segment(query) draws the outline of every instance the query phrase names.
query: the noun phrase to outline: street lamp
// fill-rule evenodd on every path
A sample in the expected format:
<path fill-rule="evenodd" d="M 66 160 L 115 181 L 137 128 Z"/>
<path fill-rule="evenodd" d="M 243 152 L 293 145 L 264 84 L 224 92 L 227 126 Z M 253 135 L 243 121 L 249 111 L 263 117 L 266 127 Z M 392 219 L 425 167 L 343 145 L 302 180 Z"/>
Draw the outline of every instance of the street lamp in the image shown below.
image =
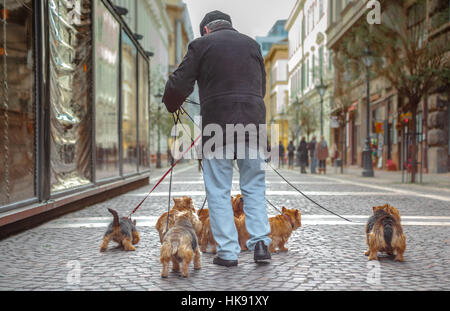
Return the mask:
<path fill-rule="evenodd" d="M 367 45 L 362 56 L 362 61 L 366 69 L 366 78 L 367 82 L 366 91 L 366 121 L 367 119 L 366 127 L 367 135 L 365 143 L 365 146 L 363 150 L 363 166 L 362 177 L 374 177 L 374 172 L 373 170 L 371 153 L 372 153 L 370 145 L 370 68 L 374 61 L 373 54 L 370 49 L 370 45 L 367 41 Z"/>
<path fill-rule="evenodd" d="M 316 84 L 315 88 L 318 93 L 319 94 L 321 99 L 320 116 L 320 122 L 321 138 L 323 135 L 323 98 L 325 94 L 327 87 L 328 86 L 324 85 L 322 75 L 320 78 L 320 84 L 316 83 Z"/>

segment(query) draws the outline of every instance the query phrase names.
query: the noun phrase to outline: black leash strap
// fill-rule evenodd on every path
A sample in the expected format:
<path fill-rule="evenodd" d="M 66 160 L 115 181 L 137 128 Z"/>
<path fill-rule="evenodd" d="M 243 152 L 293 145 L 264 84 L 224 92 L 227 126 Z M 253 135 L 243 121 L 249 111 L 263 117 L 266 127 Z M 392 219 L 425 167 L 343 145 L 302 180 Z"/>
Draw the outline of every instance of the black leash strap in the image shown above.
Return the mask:
<path fill-rule="evenodd" d="M 169 185 L 168 204 L 167 217 L 167 221 L 165 233 L 168 231 L 169 227 L 170 210 L 171 198 L 172 180 L 173 174 L 173 170 L 171 170 L 170 174 Z M 177 125 L 180 120 L 179 116 L 179 112 L 177 112 L 173 114 L 172 115 L 174 122 L 175 130 L 174 147 L 176 147 L 176 141 L 178 133 L 177 132 Z"/>
<path fill-rule="evenodd" d="M 273 169 L 276 174 L 282 178 L 285 182 L 302 195 L 310 201 L 319 207 L 334 215 L 339 217 L 349 222 L 353 222 L 352 221 L 330 210 L 324 207 L 309 197 L 301 191 L 291 183 L 274 168 L 271 163 L 268 163 L 271 168 Z"/>
<path fill-rule="evenodd" d="M 181 106 L 180 108 L 183 114 L 186 114 L 189 118 L 194 124 L 194 125 L 198 126 L 193 119 L 185 109 Z M 204 209 L 207 200 L 207 196 L 205 194 L 205 198 L 203 203 L 202 206 L 197 213 Z M 186 129 L 180 118 L 178 120 L 180 124 L 183 128 L 186 133 L 191 133 L 186 130 Z M 199 163 L 201 170 L 204 174 L 204 171 L 202 163 Z M 195 142 L 190 134 L 189 137 L 191 140 L 191 142 Z M 186 102 L 190 102 L 191 101 L 187 99 Z M 196 104 L 198 103 L 193 102 L 192 103 Z"/>

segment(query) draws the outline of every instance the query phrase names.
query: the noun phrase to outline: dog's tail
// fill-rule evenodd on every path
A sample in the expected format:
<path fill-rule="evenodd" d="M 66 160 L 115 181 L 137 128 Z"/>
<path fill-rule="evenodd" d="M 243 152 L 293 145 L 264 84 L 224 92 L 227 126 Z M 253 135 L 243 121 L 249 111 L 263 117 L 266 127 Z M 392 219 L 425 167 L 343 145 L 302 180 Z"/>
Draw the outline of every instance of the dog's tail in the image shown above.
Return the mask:
<path fill-rule="evenodd" d="M 172 256 L 175 256 L 176 255 L 178 251 L 179 241 L 173 241 L 171 245 L 172 247 Z"/>
<path fill-rule="evenodd" d="M 116 211 L 112 209 L 108 208 L 108 211 L 112 214 L 114 218 L 113 223 L 113 227 L 119 227 L 119 217 L 117 211 Z"/>
<path fill-rule="evenodd" d="M 394 233 L 394 221 L 392 217 L 393 216 L 386 216 L 381 219 L 380 220 L 383 226 L 383 236 L 386 243 L 389 247 L 392 247 L 392 241 Z"/>

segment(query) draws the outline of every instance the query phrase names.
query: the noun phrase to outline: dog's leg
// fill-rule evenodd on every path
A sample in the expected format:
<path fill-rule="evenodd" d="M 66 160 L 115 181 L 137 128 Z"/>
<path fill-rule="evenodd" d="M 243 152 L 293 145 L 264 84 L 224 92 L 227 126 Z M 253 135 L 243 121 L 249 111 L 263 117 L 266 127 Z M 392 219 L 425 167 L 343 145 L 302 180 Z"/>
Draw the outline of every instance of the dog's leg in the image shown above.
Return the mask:
<path fill-rule="evenodd" d="M 122 240 L 122 244 L 125 250 L 128 251 L 135 251 L 136 249 L 132 244 L 132 242 L 130 238 L 126 238 Z"/>
<path fill-rule="evenodd" d="M 181 275 L 186 278 L 189 277 L 189 265 L 192 259 L 193 255 L 193 254 L 192 250 L 186 250 L 183 255 L 182 270 Z"/>
<path fill-rule="evenodd" d="M 163 265 L 161 275 L 162 278 L 167 278 L 168 276 L 169 265 L 171 256 L 171 245 L 166 243 L 162 245 L 160 249 L 160 261 L 162 264 Z"/>
<path fill-rule="evenodd" d="M 202 268 L 201 263 L 201 254 L 199 249 L 198 247 L 195 251 L 194 258 L 194 269 L 197 270 L 198 270 Z"/>
<path fill-rule="evenodd" d="M 395 261 L 399 261 L 403 262 L 404 261 L 403 254 L 405 252 L 406 248 L 406 239 L 404 235 L 402 234 L 400 238 L 399 237 L 397 245 L 398 244 L 395 249 L 397 254 L 395 258 L 394 259 Z"/>
<path fill-rule="evenodd" d="M 371 233 L 369 237 L 369 255 L 368 260 L 378 260 L 378 249 L 376 243 L 376 236 Z"/>
<path fill-rule="evenodd" d="M 103 241 L 100 248 L 100 252 L 102 252 L 106 251 L 112 235 L 110 234 L 104 236 Z"/>
<path fill-rule="evenodd" d="M 269 249 L 270 253 L 276 253 L 275 242 L 276 241 L 272 241 L 270 245 L 269 244 Z"/>
<path fill-rule="evenodd" d="M 163 265 L 161 275 L 162 278 L 167 278 L 168 276 L 169 265 L 170 259 L 166 258 L 162 258 L 164 259 L 161 259 L 162 265 Z"/>
<path fill-rule="evenodd" d="M 180 271 L 180 267 L 179 263 L 176 259 L 176 258 L 172 256 L 172 271 L 174 272 L 178 272 Z"/>
<path fill-rule="evenodd" d="M 279 251 L 282 252 L 287 252 L 288 250 L 289 249 L 285 247 L 286 240 L 285 239 L 281 239 L 281 241 L 279 243 Z"/>
<path fill-rule="evenodd" d="M 132 244 L 134 244 L 134 245 L 138 243 L 140 240 L 140 235 L 138 231 L 133 231 L 132 233 L 133 239 Z"/>

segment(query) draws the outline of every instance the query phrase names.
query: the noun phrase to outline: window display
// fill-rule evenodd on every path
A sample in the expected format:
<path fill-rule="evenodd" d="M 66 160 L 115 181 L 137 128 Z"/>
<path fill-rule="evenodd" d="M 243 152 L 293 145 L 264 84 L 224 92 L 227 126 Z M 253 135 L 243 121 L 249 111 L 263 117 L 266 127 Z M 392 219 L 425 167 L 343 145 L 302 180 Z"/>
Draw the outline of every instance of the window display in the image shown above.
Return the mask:
<path fill-rule="evenodd" d="M 122 149 L 123 147 L 122 160 L 123 173 L 124 175 L 138 172 L 137 171 L 137 104 L 137 50 L 133 43 L 126 33 L 122 31 L 122 98 Z"/>
<path fill-rule="evenodd" d="M 95 117 L 96 161 L 96 180 L 119 176 L 119 102 L 119 52 L 120 26 L 118 22 L 103 4 L 101 0 L 95 0 L 95 98 Z"/>
<path fill-rule="evenodd" d="M 90 10 L 81 10 L 79 17 L 73 14 L 74 6 L 66 6 L 66 1 L 60 0 L 49 0 L 48 5 L 50 52 L 50 114 L 51 121 L 50 125 L 51 137 L 51 191 L 56 192 L 87 184 L 91 182 L 91 90 L 92 80 L 90 72 L 91 64 L 91 54 L 92 38 L 90 26 Z M 90 8 L 91 0 L 76 0 L 75 7 L 85 7 Z"/>
<path fill-rule="evenodd" d="M 36 131 L 35 82 L 34 39 L 33 10 L 34 1 L 30 0 L 12 1 L 0 2 L 0 133 L 0 206 L 9 204 L 31 198 L 35 196 L 35 162 L 36 154 L 35 141 Z"/>

